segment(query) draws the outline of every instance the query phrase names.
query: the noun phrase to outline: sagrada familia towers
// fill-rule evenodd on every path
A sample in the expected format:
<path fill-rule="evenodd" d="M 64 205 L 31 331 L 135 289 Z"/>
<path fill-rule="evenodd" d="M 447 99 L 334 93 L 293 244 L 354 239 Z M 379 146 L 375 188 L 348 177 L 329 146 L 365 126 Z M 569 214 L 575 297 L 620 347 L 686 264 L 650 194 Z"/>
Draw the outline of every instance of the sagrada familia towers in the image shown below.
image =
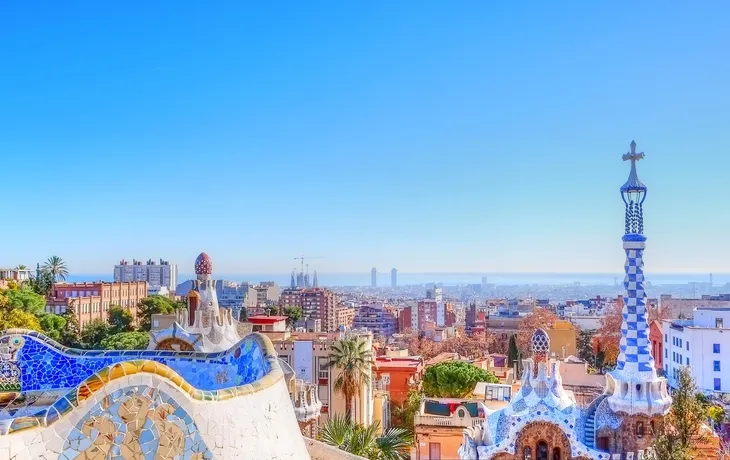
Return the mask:
<path fill-rule="evenodd" d="M 608 375 L 605 392 L 584 409 L 579 407 L 563 388 L 559 370 L 559 362 L 548 358 L 549 340 L 545 331 L 537 329 L 532 339 L 533 358 L 524 360 L 521 389 L 503 410 L 488 412 L 483 426 L 466 429 L 459 453 L 462 459 L 535 460 L 591 459 L 606 460 L 620 458 L 639 459 L 644 457 L 670 408 L 671 399 L 667 391 L 667 381 L 656 374 L 650 348 L 643 269 L 643 252 L 646 240 L 643 223 L 643 205 L 648 188 L 638 179 L 636 164 L 645 154 L 636 152 L 636 144 L 632 140 L 629 151 L 622 160 L 632 162 L 629 177 L 620 190 L 625 206 L 625 231 L 623 245 L 626 255 L 624 287 L 626 291 L 621 332 L 620 349 L 616 369 Z"/>

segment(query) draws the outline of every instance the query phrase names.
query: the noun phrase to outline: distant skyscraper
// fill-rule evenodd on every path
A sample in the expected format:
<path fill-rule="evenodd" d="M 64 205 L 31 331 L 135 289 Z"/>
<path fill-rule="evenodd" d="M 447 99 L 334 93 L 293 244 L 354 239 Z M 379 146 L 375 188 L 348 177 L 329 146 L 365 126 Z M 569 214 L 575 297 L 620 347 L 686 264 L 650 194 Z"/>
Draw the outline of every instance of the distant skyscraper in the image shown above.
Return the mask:
<path fill-rule="evenodd" d="M 395 268 L 394 267 L 391 271 L 391 287 L 393 288 L 397 287 L 397 269 Z"/>
<path fill-rule="evenodd" d="M 298 286 L 297 285 L 296 282 L 296 277 L 295 272 L 293 269 L 291 276 L 290 288 L 293 289 Z"/>
<path fill-rule="evenodd" d="M 318 286 L 318 281 L 317 272 L 315 269 L 313 273 L 312 287 L 316 288 L 320 286 Z"/>
<path fill-rule="evenodd" d="M 377 285 L 377 270 L 374 266 L 371 270 L 371 287 L 376 287 Z"/>

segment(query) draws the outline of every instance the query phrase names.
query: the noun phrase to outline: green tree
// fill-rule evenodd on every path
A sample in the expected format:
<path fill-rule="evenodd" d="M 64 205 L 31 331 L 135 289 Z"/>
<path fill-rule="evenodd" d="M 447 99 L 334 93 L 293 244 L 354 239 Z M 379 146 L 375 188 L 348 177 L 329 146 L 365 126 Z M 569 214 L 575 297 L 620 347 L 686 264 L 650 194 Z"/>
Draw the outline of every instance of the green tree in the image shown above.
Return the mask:
<path fill-rule="evenodd" d="M 406 460 L 410 458 L 410 451 L 413 440 L 412 434 L 401 428 L 390 428 L 378 437 L 379 421 L 367 426 L 354 423 L 346 417 L 334 416 L 327 421 L 320 431 L 320 441 L 350 453 L 373 460 Z"/>
<path fill-rule="evenodd" d="M 61 333 L 61 343 L 68 347 L 75 348 L 79 348 L 82 346 L 80 332 L 80 326 L 74 308 L 72 307 L 66 309 L 66 311 L 61 315 L 66 321 Z"/>
<path fill-rule="evenodd" d="M 155 314 L 167 314 L 174 313 L 177 309 L 181 307 L 181 303 L 172 300 L 166 297 L 158 295 L 154 295 L 146 298 L 141 301 L 138 308 L 138 321 L 140 330 L 145 331 L 149 331 L 151 328 L 151 317 Z"/>
<path fill-rule="evenodd" d="M 122 332 L 113 334 L 103 339 L 100 344 L 101 348 L 108 350 L 142 350 L 147 348 L 150 340 L 149 334 L 144 332 Z"/>
<path fill-rule="evenodd" d="M 45 314 L 39 317 L 40 324 L 45 335 L 58 342 L 63 343 L 63 334 L 67 321 L 63 316 L 54 314 Z"/>
<path fill-rule="evenodd" d="M 32 291 L 46 298 L 51 292 L 55 281 L 54 275 L 49 272 L 44 271 L 40 271 L 37 276 L 32 276 L 29 281 L 28 285 Z"/>
<path fill-rule="evenodd" d="M 393 426 L 405 429 L 413 433 L 415 415 L 420 409 L 421 402 L 424 394 L 416 389 L 410 390 L 406 399 L 401 405 L 394 405 L 391 417 Z"/>
<path fill-rule="evenodd" d="M 593 339 L 595 334 L 595 330 L 580 330 L 577 339 L 577 347 L 578 357 L 592 366 L 595 365 L 596 357 L 593 351 Z"/>
<path fill-rule="evenodd" d="M 134 318 L 129 310 L 117 305 L 113 305 L 109 307 L 108 314 L 108 322 L 111 326 L 114 334 L 126 332 L 132 332 L 134 329 L 133 324 Z"/>
<path fill-rule="evenodd" d="M 358 337 L 353 336 L 344 338 L 333 343 L 328 357 L 327 368 L 335 368 L 341 370 L 334 382 L 334 390 L 345 396 L 346 418 L 351 421 L 353 399 L 358 393 L 362 385 L 370 385 L 370 372 L 372 365 L 372 354 L 365 341 Z"/>
<path fill-rule="evenodd" d="M 29 289 L 10 289 L 5 291 L 8 303 L 6 308 L 16 309 L 20 309 L 34 315 L 40 315 L 44 313 L 46 304 L 45 298 Z"/>
<path fill-rule="evenodd" d="M 103 340 L 112 335 L 113 331 L 112 326 L 100 319 L 95 319 L 85 326 L 81 333 L 81 341 L 84 347 L 90 349 L 101 349 L 101 344 Z"/>
<path fill-rule="evenodd" d="M 423 381 L 423 388 L 426 395 L 430 397 L 461 398 L 470 395 L 478 382 L 498 383 L 498 379 L 490 372 L 466 362 L 460 361 L 450 361 L 431 366 L 426 369 Z"/>
<path fill-rule="evenodd" d="M 28 312 L 21 309 L 0 309 L 0 331 L 17 328 L 26 329 L 42 332 L 42 327 L 36 316 Z"/>
<path fill-rule="evenodd" d="M 682 366 L 677 373 L 677 386 L 672 392 L 672 403 L 670 411 L 658 433 L 653 445 L 653 450 L 650 454 L 653 460 L 688 460 L 694 457 L 694 444 L 701 440 L 700 429 L 707 415 L 700 400 L 696 397 L 697 391 L 695 383 L 688 368 Z"/>
<path fill-rule="evenodd" d="M 284 312 L 287 317 L 287 325 L 292 327 L 302 318 L 303 314 L 303 310 L 298 307 L 288 307 L 284 309 Z"/>
<path fill-rule="evenodd" d="M 512 334 L 509 339 L 508 352 L 508 366 L 515 367 L 514 372 L 517 373 L 519 368 L 519 364 L 520 356 L 519 349 L 517 343 L 517 338 L 515 334 Z"/>
<path fill-rule="evenodd" d="M 69 272 L 65 263 L 61 257 L 57 256 L 50 256 L 47 260 L 42 266 L 42 270 L 53 275 L 55 281 L 64 281 L 69 276 Z"/>
<path fill-rule="evenodd" d="M 712 405 L 707 408 L 707 415 L 716 425 L 722 424 L 726 417 L 726 413 L 723 407 L 718 405 Z"/>
<path fill-rule="evenodd" d="M 27 270 L 27 266 L 22 264 L 20 264 L 15 267 L 16 270 Z"/>

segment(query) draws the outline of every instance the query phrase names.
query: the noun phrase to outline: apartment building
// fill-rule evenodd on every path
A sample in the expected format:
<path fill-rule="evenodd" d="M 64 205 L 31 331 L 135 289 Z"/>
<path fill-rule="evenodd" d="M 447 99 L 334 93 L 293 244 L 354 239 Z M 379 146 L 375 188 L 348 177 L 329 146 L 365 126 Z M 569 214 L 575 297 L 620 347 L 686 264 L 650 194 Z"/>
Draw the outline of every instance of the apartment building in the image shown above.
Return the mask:
<path fill-rule="evenodd" d="M 54 283 L 51 293 L 46 302 L 46 312 L 60 314 L 65 312 L 68 308 L 73 308 L 81 328 L 97 318 L 106 322 L 109 308 L 115 305 L 128 309 L 133 317 L 137 316 L 139 302 L 148 296 L 148 285 L 147 281 L 127 282 L 99 282 L 65 283 Z"/>
<path fill-rule="evenodd" d="M 445 303 L 434 298 L 426 298 L 428 299 L 419 300 L 416 306 L 407 306 L 400 312 L 399 319 L 401 330 L 408 328 L 415 332 L 419 332 L 425 329 L 427 324 L 431 323 L 438 327 L 450 327 L 454 325 L 456 321 L 456 316 L 453 307 L 450 303 Z"/>
<path fill-rule="evenodd" d="M 123 259 L 114 268 L 114 282 L 133 282 L 146 281 L 148 284 L 148 295 L 158 294 L 161 292 L 175 292 L 177 286 L 178 276 L 178 266 L 160 258 L 158 263 L 150 258 L 145 262 L 133 259 L 131 263 Z"/>
<path fill-rule="evenodd" d="M 353 307 L 349 307 L 341 305 L 337 307 L 335 312 L 336 316 L 336 327 L 338 331 L 342 331 L 349 330 L 353 328 L 353 321 L 357 313 L 357 309 Z"/>
<path fill-rule="evenodd" d="M 387 307 L 383 302 L 371 302 L 361 304 L 352 322 L 353 328 L 358 329 L 364 329 L 372 332 L 374 336 L 381 337 L 388 337 L 397 332 L 398 326 L 398 320 L 392 312 Z"/>
<path fill-rule="evenodd" d="M 664 370 L 670 387 L 675 387 L 678 370 L 682 367 L 689 368 L 699 390 L 709 395 L 723 396 L 730 396 L 730 362 L 721 356 L 730 352 L 730 309 L 719 307 L 699 307 L 694 309 L 692 320 L 681 320 L 675 319 L 662 321 L 662 330 L 664 334 L 663 347 Z"/>
<path fill-rule="evenodd" d="M 331 290 L 324 288 L 287 288 L 282 291 L 280 298 L 279 305 L 284 308 L 293 307 L 301 308 L 303 312 L 303 318 L 305 322 L 317 319 L 321 330 L 315 332 L 334 332 L 338 330 L 338 321 L 336 309 L 339 303 L 339 297 Z M 312 324 L 318 324 L 315 320 Z"/>

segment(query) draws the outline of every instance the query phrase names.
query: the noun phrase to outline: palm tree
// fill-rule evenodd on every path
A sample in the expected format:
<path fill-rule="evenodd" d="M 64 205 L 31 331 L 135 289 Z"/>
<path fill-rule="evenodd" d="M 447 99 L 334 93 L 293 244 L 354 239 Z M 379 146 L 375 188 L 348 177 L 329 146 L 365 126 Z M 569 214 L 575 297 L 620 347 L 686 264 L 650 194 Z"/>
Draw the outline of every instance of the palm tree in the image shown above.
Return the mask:
<path fill-rule="evenodd" d="M 345 397 L 346 416 L 347 420 L 351 420 L 353 398 L 358 394 L 361 387 L 370 385 L 370 372 L 372 365 L 372 355 L 365 341 L 357 337 L 346 337 L 332 344 L 326 367 L 339 369 L 341 371 L 334 382 L 334 390 L 341 393 Z"/>
<path fill-rule="evenodd" d="M 26 265 L 20 264 L 15 267 L 16 270 L 25 270 L 27 269 Z"/>
<path fill-rule="evenodd" d="M 42 265 L 42 270 L 49 273 L 53 275 L 54 280 L 59 280 L 64 281 L 69 274 L 69 272 L 63 259 L 58 256 L 52 256 Z"/>
<path fill-rule="evenodd" d="M 407 430 L 400 428 L 389 428 L 379 437 L 377 433 L 380 425 L 378 421 L 368 426 L 359 425 L 352 422 L 348 418 L 336 415 L 326 422 L 320 432 L 320 438 L 322 442 L 353 454 L 373 460 L 405 460 L 410 458 L 410 451 L 412 444 L 412 435 Z"/>

